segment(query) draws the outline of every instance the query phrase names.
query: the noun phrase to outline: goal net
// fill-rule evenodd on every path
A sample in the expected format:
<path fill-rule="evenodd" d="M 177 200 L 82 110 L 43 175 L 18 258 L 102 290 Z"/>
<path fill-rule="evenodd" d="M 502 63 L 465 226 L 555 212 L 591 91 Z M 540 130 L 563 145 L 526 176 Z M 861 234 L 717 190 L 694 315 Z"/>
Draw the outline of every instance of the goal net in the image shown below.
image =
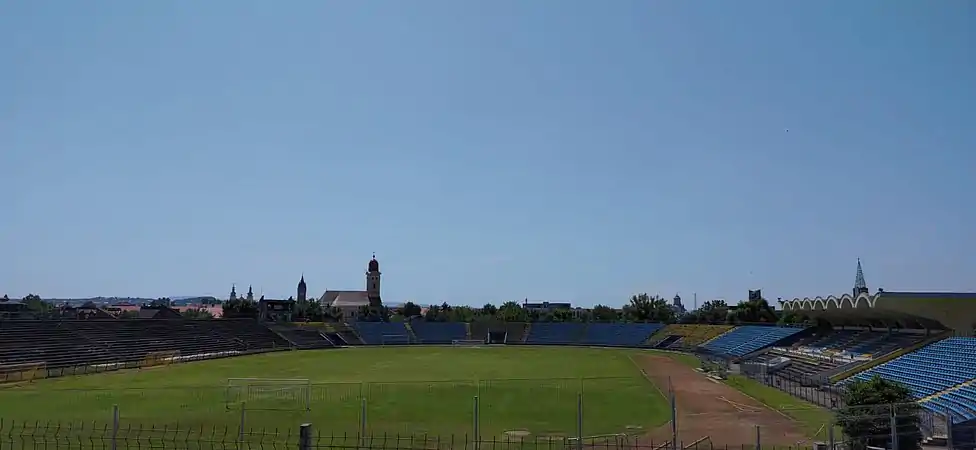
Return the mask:
<path fill-rule="evenodd" d="M 410 344 L 411 340 L 409 335 L 401 334 L 396 335 L 381 335 L 381 345 L 389 345 Z"/>
<path fill-rule="evenodd" d="M 180 351 L 157 351 L 148 353 L 140 364 L 140 367 L 144 368 L 151 367 L 168 365 L 177 360 L 180 355 Z"/>
<path fill-rule="evenodd" d="M 227 410 L 235 409 L 246 403 L 247 410 L 294 411 L 310 411 L 311 383 L 308 379 L 279 379 L 257 378 L 228 378 L 225 397 L 225 406 Z"/>
<path fill-rule="evenodd" d="M 27 363 L 0 365 L 0 382 L 31 382 L 36 379 L 42 379 L 47 377 L 47 370 L 46 363 Z"/>
<path fill-rule="evenodd" d="M 452 340 L 452 346 L 480 346 L 485 344 L 485 340 L 470 340 L 465 339 L 461 340 Z"/>

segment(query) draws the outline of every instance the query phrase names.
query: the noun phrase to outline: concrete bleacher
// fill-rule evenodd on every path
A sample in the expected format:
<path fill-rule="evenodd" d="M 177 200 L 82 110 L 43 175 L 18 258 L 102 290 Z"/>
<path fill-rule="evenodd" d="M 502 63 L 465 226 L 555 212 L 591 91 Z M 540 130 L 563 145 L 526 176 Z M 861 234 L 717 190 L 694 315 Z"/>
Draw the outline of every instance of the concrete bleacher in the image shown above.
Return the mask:
<path fill-rule="evenodd" d="M 718 354 L 736 357 L 743 356 L 759 350 L 804 331 L 801 327 L 784 327 L 749 325 L 735 327 L 735 328 L 709 341 L 702 346 L 706 349 Z"/>
<path fill-rule="evenodd" d="M 456 340 L 462 340 L 467 339 L 467 327 L 466 323 L 460 322 L 437 322 L 413 321 L 410 325 L 419 342 L 423 344 L 449 344 Z"/>
<path fill-rule="evenodd" d="M 666 326 L 648 339 L 647 345 L 659 348 L 693 348 L 719 336 L 731 330 L 734 326 L 728 325 L 686 324 L 672 324 Z"/>
<path fill-rule="evenodd" d="M 395 345 L 410 344 L 410 334 L 403 322 L 356 322 L 351 325 L 365 344 L 376 345 Z"/>
<path fill-rule="evenodd" d="M 333 348 L 343 343 L 336 343 L 327 337 L 322 330 L 310 328 L 300 328 L 283 325 L 277 325 L 270 328 L 293 344 L 296 349 L 314 349 Z"/>
<path fill-rule="evenodd" d="M 954 423 L 976 419 L 976 338 L 968 337 L 955 337 L 942 340 L 857 374 L 839 384 L 844 385 L 853 380 L 869 380 L 875 376 L 902 383 L 908 387 L 923 407 L 931 411 L 942 414 L 948 411 L 952 417 Z"/>
<path fill-rule="evenodd" d="M 109 370 L 126 367 L 138 367 L 150 354 L 164 352 L 178 354 L 181 360 L 251 352 L 291 348 L 291 343 L 253 320 L 208 320 L 109 319 L 105 320 L 23 321 L 0 321 L 0 366 L 12 366 L 23 364 L 43 364 L 46 369 L 44 376 L 53 376 Z"/>
<path fill-rule="evenodd" d="M 815 334 L 799 340 L 787 346 L 772 348 L 767 354 L 784 358 L 790 361 L 781 368 L 771 372 L 783 377 L 798 380 L 820 380 L 837 372 L 838 367 L 852 368 L 870 361 L 874 357 L 883 356 L 893 351 L 913 345 L 926 338 L 923 334 L 841 329 L 843 330 L 819 331 Z"/>
<path fill-rule="evenodd" d="M 547 345 L 545 344 L 567 345 L 578 344 L 583 336 L 585 329 L 585 324 L 576 322 L 539 322 L 537 323 L 532 323 L 527 337 L 524 342 L 528 344 Z"/>
<path fill-rule="evenodd" d="M 657 323 L 591 323 L 586 326 L 585 331 L 580 341 L 581 344 L 590 345 L 635 347 L 640 346 L 646 341 L 649 336 L 661 329 L 665 325 Z"/>

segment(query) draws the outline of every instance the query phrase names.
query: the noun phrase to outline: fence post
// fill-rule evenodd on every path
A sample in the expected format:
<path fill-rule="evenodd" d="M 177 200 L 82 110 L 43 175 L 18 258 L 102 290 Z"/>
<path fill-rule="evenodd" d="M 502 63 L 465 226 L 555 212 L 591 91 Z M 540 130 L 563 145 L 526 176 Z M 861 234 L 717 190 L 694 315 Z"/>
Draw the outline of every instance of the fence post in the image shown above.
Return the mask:
<path fill-rule="evenodd" d="M 473 396 L 473 422 L 474 450 L 479 450 L 480 446 L 480 400 L 478 395 Z"/>
<path fill-rule="evenodd" d="M 671 432 L 672 444 L 672 448 L 675 450 L 680 450 L 678 442 L 678 427 L 677 423 L 676 402 L 674 390 L 669 390 L 670 397 L 671 419 L 672 428 Z"/>
<path fill-rule="evenodd" d="M 583 444 L 583 396 L 582 392 L 578 392 L 577 397 L 577 402 L 576 439 L 577 437 L 576 446 L 576 450 L 582 450 Z"/>
<path fill-rule="evenodd" d="M 756 445 L 756 450 L 761 450 L 761 432 L 760 425 L 757 424 L 755 427 L 756 436 L 755 447 Z"/>
<path fill-rule="evenodd" d="M 361 399 L 360 426 L 360 436 L 361 440 L 365 440 L 367 431 L 367 399 L 363 396 Z"/>
<path fill-rule="evenodd" d="M 950 410 L 947 407 L 945 413 L 946 434 L 947 446 L 948 450 L 954 450 L 953 438 L 952 417 Z"/>
<path fill-rule="evenodd" d="M 311 432 L 312 432 L 310 423 L 305 423 L 300 425 L 299 444 L 299 450 L 311 450 Z"/>
<path fill-rule="evenodd" d="M 891 438 L 892 442 L 891 447 L 892 450 L 898 450 L 899 444 L 898 446 L 897 424 L 897 420 L 896 405 L 892 403 L 891 407 L 890 426 Z"/>
<path fill-rule="evenodd" d="M 829 428 L 827 430 L 828 446 L 828 450 L 835 450 L 835 443 L 834 426 L 834 422 L 830 422 L 825 425 Z"/>
<path fill-rule="evenodd" d="M 120 426 L 120 418 L 119 407 L 116 403 L 111 410 L 113 410 L 111 444 L 111 450 L 117 450 L 117 438 Z"/>
<path fill-rule="evenodd" d="M 238 441 L 240 448 L 243 448 L 244 442 L 246 423 L 246 402 L 242 402 L 240 412 L 239 426 Z"/>

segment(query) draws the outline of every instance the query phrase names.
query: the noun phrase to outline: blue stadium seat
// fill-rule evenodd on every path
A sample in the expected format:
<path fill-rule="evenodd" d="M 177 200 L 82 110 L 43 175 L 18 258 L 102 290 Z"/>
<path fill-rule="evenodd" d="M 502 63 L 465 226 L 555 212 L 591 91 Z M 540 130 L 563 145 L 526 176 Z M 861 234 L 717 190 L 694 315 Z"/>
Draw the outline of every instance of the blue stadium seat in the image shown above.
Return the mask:
<path fill-rule="evenodd" d="M 366 344 L 384 345 L 410 344 L 409 333 L 404 324 L 399 322 L 394 323 L 380 322 L 355 322 L 352 327 L 358 332 L 360 336 Z"/>
<path fill-rule="evenodd" d="M 414 321 L 411 326 L 416 336 L 420 343 L 429 344 L 449 344 L 456 340 L 461 340 L 466 339 L 467 333 L 467 328 L 465 323 L 461 322 L 436 322 Z"/>
<path fill-rule="evenodd" d="M 944 413 L 949 410 L 955 423 L 976 418 L 976 387 L 969 385 L 941 393 L 951 388 L 976 379 L 976 338 L 968 337 L 955 337 L 942 340 L 855 375 L 840 384 L 845 384 L 855 379 L 868 380 L 876 376 L 902 383 L 910 389 L 915 397 L 920 399 L 936 395 L 921 402 L 922 407 L 935 412 Z"/>
<path fill-rule="evenodd" d="M 703 347 L 715 353 L 731 356 L 743 356 L 766 347 L 803 331 L 803 328 L 793 327 L 753 326 L 740 326 L 706 343 Z"/>
<path fill-rule="evenodd" d="M 592 323 L 587 326 L 581 342 L 583 344 L 593 345 L 614 346 L 633 347 L 642 345 L 650 335 L 661 329 L 665 325 L 657 323 Z"/>
<path fill-rule="evenodd" d="M 559 323 L 541 322 L 539 323 L 532 323 L 529 334 L 525 342 L 528 344 L 578 344 L 583 334 L 585 324 L 581 323 Z"/>

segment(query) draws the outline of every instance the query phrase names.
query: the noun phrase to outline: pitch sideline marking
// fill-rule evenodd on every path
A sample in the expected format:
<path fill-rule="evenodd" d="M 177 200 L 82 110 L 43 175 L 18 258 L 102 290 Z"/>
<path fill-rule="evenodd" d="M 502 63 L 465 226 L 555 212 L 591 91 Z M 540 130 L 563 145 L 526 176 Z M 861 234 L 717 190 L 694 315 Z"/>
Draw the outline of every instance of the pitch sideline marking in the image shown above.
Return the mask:
<path fill-rule="evenodd" d="M 628 355 L 628 358 L 635 367 L 641 373 L 643 378 L 652 385 L 655 389 L 666 401 L 670 402 L 670 399 L 663 391 L 650 377 L 642 367 L 638 364 L 633 355 Z"/>

